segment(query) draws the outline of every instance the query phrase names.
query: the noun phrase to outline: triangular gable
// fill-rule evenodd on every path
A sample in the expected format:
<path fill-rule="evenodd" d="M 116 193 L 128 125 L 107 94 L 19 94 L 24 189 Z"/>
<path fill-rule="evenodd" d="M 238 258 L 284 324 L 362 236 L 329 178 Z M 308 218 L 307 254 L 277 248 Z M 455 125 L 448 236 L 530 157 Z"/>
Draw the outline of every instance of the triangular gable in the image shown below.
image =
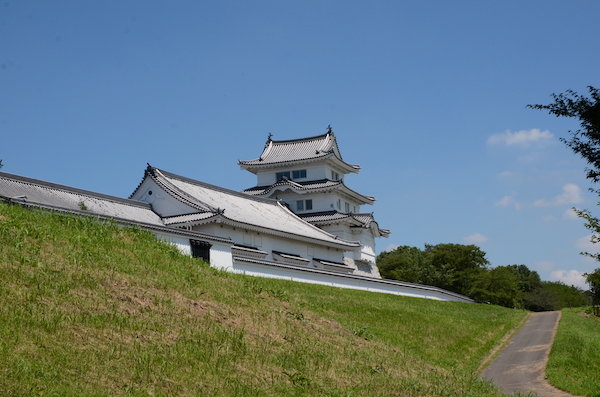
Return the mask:
<path fill-rule="evenodd" d="M 149 166 L 145 174 L 145 178 L 150 178 L 168 194 L 172 199 L 185 204 L 190 210 L 186 213 L 162 213 L 162 217 L 168 217 L 168 223 L 174 226 L 179 219 L 182 224 L 203 224 L 207 222 L 221 222 L 251 230 L 260 231 L 267 233 L 328 246 L 346 250 L 353 250 L 361 247 L 359 242 L 342 240 L 301 219 L 280 202 L 276 200 L 253 197 L 246 194 L 208 184 L 174 174 Z M 137 198 L 143 194 L 139 186 L 131 197 Z M 198 208 L 194 212 L 191 208 Z"/>

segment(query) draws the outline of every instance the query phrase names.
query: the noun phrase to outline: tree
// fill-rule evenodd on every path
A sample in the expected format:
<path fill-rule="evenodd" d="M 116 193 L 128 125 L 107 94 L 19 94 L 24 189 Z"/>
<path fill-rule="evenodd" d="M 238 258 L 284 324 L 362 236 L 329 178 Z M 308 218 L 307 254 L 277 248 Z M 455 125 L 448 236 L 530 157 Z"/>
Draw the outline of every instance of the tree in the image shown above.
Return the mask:
<path fill-rule="evenodd" d="M 586 280 L 590 286 L 590 291 L 592 299 L 592 303 L 594 306 L 600 304 L 600 268 L 596 268 L 593 273 L 584 273 Z"/>
<path fill-rule="evenodd" d="M 555 101 L 547 105 L 527 105 L 534 109 L 547 110 L 558 117 L 569 117 L 579 119 L 581 129 L 574 132 L 569 130 L 570 139 L 561 138 L 561 141 L 586 160 L 590 167 L 586 169 L 586 177 L 594 183 L 600 182 L 600 90 L 591 86 L 587 86 L 591 97 L 586 97 L 569 90 L 562 94 L 551 94 Z M 594 244 L 600 242 L 600 219 L 595 217 L 587 210 L 580 210 L 574 209 L 578 215 L 586 221 L 585 226 L 593 232 L 591 240 Z M 592 297 L 597 303 L 598 297 L 598 286 L 600 286 L 598 268 L 593 274 L 587 275 Z M 600 261 L 600 253 L 593 254 L 587 253 L 582 253 Z M 596 194 L 600 194 L 600 190 L 595 190 Z"/>
<path fill-rule="evenodd" d="M 564 94 L 551 94 L 556 102 L 546 105 L 528 105 L 528 107 L 535 109 L 546 110 L 558 117 L 569 117 L 579 119 L 581 129 L 574 131 L 569 131 L 570 139 L 560 138 L 565 144 L 587 161 L 591 168 L 586 168 L 586 177 L 596 183 L 600 181 L 600 90 L 589 85 L 590 98 L 582 96 L 569 89 Z"/>
<path fill-rule="evenodd" d="M 402 246 L 390 252 L 382 252 L 377 259 L 377 264 L 381 274 L 385 278 L 396 279 L 402 281 L 435 286 L 465 295 L 470 296 L 475 282 L 489 263 L 485 257 L 485 252 L 473 245 L 447 244 L 440 244 L 436 245 L 426 245 L 424 250 L 414 247 Z"/>
<path fill-rule="evenodd" d="M 440 287 L 468 296 L 470 296 L 474 283 L 487 268 L 489 262 L 485 257 L 486 253 L 478 247 L 474 245 L 448 244 L 439 244 L 434 246 L 430 245 L 425 245 L 425 252 L 429 254 L 434 268 L 446 274 L 445 285 L 439 285 Z"/>
<path fill-rule="evenodd" d="M 522 307 L 522 294 L 520 288 L 520 280 L 518 272 L 514 266 L 498 266 L 486 272 L 481 273 L 480 277 L 474 282 L 471 297 L 480 302 L 488 302 L 493 304 L 511 308 L 518 308 Z"/>

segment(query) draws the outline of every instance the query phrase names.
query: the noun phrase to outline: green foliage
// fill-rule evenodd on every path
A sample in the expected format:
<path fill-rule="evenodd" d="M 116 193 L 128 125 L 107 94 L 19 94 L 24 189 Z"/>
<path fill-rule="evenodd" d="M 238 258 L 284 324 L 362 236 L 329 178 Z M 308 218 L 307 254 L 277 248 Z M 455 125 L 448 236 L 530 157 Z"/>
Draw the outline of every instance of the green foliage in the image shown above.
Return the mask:
<path fill-rule="evenodd" d="M 475 282 L 471 293 L 473 298 L 481 302 L 485 302 L 506 307 L 522 307 L 522 297 L 519 280 L 519 275 L 517 270 L 514 266 L 498 266 L 486 272 L 481 273 Z"/>
<path fill-rule="evenodd" d="M 586 296 L 581 289 L 558 282 L 542 282 L 538 273 L 531 270 L 523 264 L 502 266 L 490 268 L 484 252 L 475 245 L 441 244 L 435 246 L 427 244 L 423 250 L 416 247 L 402 246 L 390 252 L 382 252 L 376 260 L 382 277 L 408 282 L 435 286 L 465 295 L 479 302 L 484 302 L 511 308 L 522 308 L 535 311 L 558 310 L 564 307 L 578 307 L 586 304 Z"/>
<path fill-rule="evenodd" d="M 487 254 L 478 247 L 474 245 L 446 244 L 439 244 L 437 245 L 425 245 L 425 252 L 430 256 L 433 267 L 441 272 L 445 273 L 445 285 L 438 285 L 441 287 L 460 294 L 466 295 L 470 294 L 474 283 L 486 269 L 489 263 L 485 256 Z"/>
<path fill-rule="evenodd" d="M 590 86 L 588 88 L 590 94 L 589 98 L 578 94 L 571 90 L 565 92 L 557 95 L 552 93 L 555 102 L 547 105 L 528 105 L 530 108 L 542 110 L 546 110 L 558 117 L 565 117 L 578 119 L 580 123 L 581 129 L 574 131 L 569 131 L 571 136 L 570 139 L 561 138 L 562 141 L 576 153 L 580 155 L 591 167 L 586 170 L 586 177 L 595 183 L 600 181 L 600 90 Z"/>
<path fill-rule="evenodd" d="M 584 291 L 577 287 L 567 285 L 561 282 L 557 282 L 543 281 L 538 287 L 531 291 L 524 294 L 524 307 L 529 310 L 536 311 L 544 311 L 559 310 L 565 308 L 580 307 L 587 304 L 587 299 Z"/>
<path fill-rule="evenodd" d="M 584 273 L 586 280 L 589 284 L 590 288 L 589 290 L 592 298 L 592 305 L 600 305 L 600 268 L 596 268 L 592 273 Z"/>
<path fill-rule="evenodd" d="M 377 258 L 377 262 L 380 272 L 383 277 L 414 283 L 436 286 L 442 288 L 468 296 L 476 280 L 489 263 L 485 257 L 485 253 L 473 245 L 446 244 L 426 245 L 423 251 L 416 247 L 402 246 L 393 251 L 381 253 Z"/>

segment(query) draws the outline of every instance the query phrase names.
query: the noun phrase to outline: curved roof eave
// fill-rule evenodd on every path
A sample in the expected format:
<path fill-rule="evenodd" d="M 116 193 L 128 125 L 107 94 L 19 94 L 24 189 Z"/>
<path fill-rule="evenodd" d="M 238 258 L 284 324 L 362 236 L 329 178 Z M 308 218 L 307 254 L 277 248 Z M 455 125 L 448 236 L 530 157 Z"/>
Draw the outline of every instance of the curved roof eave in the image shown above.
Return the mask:
<path fill-rule="evenodd" d="M 178 224 L 192 226 L 213 223 L 221 223 L 230 226 L 239 228 L 286 238 L 290 238 L 299 241 L 312 243 L 323 246 L 345 250 L 357 250 L 361 246 L 359 242 L 343 240 L 331 235 L 333 241 L 322 240 L 305 236 L 281 231 L 237 221 L 227 217 L 223 214 L 215 214 L 214 216 L 196 220 L 184 220 Z M 169 225 L 177 224 L 175 221 Z"/>
<path fill-rule="evenodd" d="M 237 161 L 240 168 L 254 173 L 261 169 L 272 168 L 278 168 L 286 166 L 292 166 L 317 162 L 324 160 L 331 160 L 338 167 L 342 170 L 346 171 L 346 173 L 358 173 L 362 166 L 355 164 L 351 164 L 346 162 L 337 156 L 334 153 L 328 152 L 315 157 L 271 162 L 263 162 L 259 159 L 247 161 Z"/>
<path fill-rule="evenodd" d="M 252 195 L 266 195 L 278 190 L 283 191 L 290 189 L 299 194 L 317 193 L 335 190 L 342 190 L 342 192 L 365 204 L 373 205 L 374 201 L 376 201 L 375 197 L 361 194 L 348 187 L 342 180 L 338 181 L 322 180 L 326 182 L 318 183 L 314 183 L 312 187 L 310 183 L 303 184 L 290 180 L 284 180 L 279 181 L 272 185 L 264 187 L 261 193 L 258 188 L 253 188 L 247 189 L 242 192 Z"/>

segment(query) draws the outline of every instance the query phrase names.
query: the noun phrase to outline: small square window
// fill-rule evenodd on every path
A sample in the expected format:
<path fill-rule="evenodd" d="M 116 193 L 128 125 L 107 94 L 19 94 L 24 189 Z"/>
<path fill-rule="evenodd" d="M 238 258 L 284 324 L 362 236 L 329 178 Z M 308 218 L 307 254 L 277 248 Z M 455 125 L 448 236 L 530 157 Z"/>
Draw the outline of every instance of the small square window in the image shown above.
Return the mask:
<path fill-rule="evenodd" d="M 312 200 L 306 200 L 305 204 L 306 210 L 312 210 L 313 208 Z"/>
<path fill-rule="evenodd" d="M 297 210 L 300 211 L 304 211 L 304 201 L 300 200 L 296 202 L 297 206 Z"/>

